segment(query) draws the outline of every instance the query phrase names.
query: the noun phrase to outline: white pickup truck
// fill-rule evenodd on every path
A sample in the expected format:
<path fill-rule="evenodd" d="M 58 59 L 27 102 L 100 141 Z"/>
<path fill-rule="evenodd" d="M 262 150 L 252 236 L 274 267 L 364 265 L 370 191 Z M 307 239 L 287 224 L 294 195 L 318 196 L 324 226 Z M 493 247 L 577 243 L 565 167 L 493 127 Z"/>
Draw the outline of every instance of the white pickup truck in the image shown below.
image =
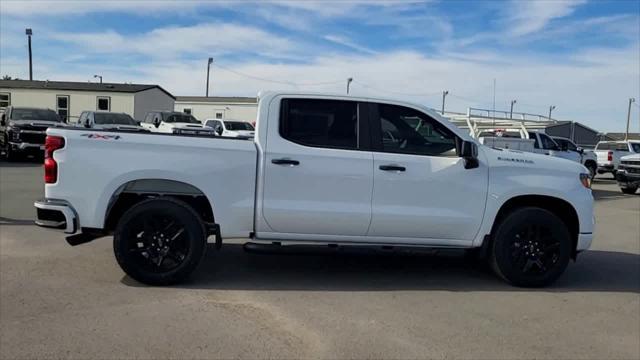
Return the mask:
<path fill-rule="evenodd" d="M 160 285 L 179 282 L 189 275 L 203 259 L 208 236 L 213 234 L 218 248 L 225 238 L 249 238 L 258 243 L 386 246 L 466 249 L 488 260 L 497 274 L 516 286 L 544 286 L 556 280 L 579 252 L 589 248 L 594 232 L 593 200 L 588 172 L 583 165 L 547 156 L 484 147 L 436 113 L 420 105 L 372 98 L 287 92 L 260 93 L 255 140 L 148 133 L 144 134 L 76 129 L 49 129 L 46 143 L 45 174 L 45 199 L 35 203 L 38 225 L 63 229 L 68 234 L 67 241 L 74 245 L 112 234 L 116 261 L 129 276 L 144 283 Z M 413 124 L 420 121 L 419 131 Z"/>
<path fill-rule="evenodd" d="M 615 177 L 622 157 L 633 154 L 640 153 L 640 141 L 635 141 L 602 141 L 597 144 L 595 148 L 595 152 L 597 157 L 598 169 L 598 173 L 601 174 L 609 172 Z"/>

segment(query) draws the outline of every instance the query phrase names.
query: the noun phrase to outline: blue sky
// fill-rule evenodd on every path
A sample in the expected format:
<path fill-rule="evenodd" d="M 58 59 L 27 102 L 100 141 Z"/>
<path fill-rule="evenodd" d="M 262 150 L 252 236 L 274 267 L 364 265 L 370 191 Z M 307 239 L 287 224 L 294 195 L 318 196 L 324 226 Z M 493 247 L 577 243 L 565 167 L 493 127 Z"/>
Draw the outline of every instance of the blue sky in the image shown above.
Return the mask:
<path fill-rule="evenodd" d="M 178 95 L 204 95 L 206 58 L 214 57 L 211 92 L 215 95 L 255 95 L 260 89 L 293 89 L 344 93 L 347 78 L 353 76 L 352 93 L 398 98 L 439 107 L 442 90 L 450 90 L 446 108 L 463 112 L 468 107 L 492 108 L 493 104 L 493 79 L 496 79 L 496 109 L 508 109 L 511 100 L 516 99 L 515 111 L 547 114 L 550 105 L 555 105 L 554 118 L 577 120 L 602 131 L 624 131 L 628 97 L 640 98 L 640 1 L 561 1 L 388 1 L 181 1 L 0 1 L 0 74 L 27 78 L 25 27 L 34 28 L 34 75 L 36 79 L 94 81 L 93 74 L 101 74 L 105 81 L 157 83 Z M 634 130 L 640 131 L 640 107 L 633 105 Z"/>

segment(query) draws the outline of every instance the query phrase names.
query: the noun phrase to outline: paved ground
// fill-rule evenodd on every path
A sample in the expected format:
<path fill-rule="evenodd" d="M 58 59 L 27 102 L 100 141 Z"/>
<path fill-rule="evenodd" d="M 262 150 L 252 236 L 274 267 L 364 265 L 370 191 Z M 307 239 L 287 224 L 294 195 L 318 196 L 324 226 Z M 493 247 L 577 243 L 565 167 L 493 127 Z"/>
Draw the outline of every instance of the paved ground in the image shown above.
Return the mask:
<path fill-rule="evenodd" d="M 209 252 L 205 263 L 191 282 L 181 287 L 157 288 L 145 287 L 125 277 L 113 258 L 110 239 L 106 238 L 77 247 L 68 246 L 61 235 L 32 226 L 32 202 L 42 195 L 41 169 L 37 164 L 0 164 L 0 358 L 344 358 L 545 358 L 640 359 L 640 195 L 624 196 L 608 176 L 594 183 L 598 226 L 593 250 L 583 254 L 554 287 L 530 291 L 512 288 L 490 274 L 465 262 L 458 254 L 440 255 L 365 254 L 356 252 L 335 256 L 320 255 L 303 257 L 245 254 L 238 244 L 226 245 L 220 253 Z"/>

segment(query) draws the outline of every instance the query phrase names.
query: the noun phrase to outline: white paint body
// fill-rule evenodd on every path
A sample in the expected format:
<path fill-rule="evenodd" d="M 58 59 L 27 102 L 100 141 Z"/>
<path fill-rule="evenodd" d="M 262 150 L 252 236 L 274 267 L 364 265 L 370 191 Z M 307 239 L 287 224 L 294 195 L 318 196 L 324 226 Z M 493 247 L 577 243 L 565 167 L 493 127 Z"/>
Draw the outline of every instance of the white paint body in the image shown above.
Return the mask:
<path fill-rule="evenodd" d="M 65 137 L 66 147 L 53 153 L 59 168 L 58 183 L 45 185 L 46 198 L 65 200 L 76 210 L 81 227 L 103 228 L 108 204 L 117 188 L 130 180 L 151 179 L 167 179 L 187 183 L 201 190 L 211 203 L 216 221 L 227 238 L 255 236 L 257 240 L 433 246 L 442 247 L 479 247 L 490 232 L 497 214 L 503 204 L 514 197 L 522 195 L 544 195 L 564 200 L 574 208 L 579 218 L 578 251 L 590 247 L 594 225 L 592 193 L 579 181 L 579 174 L 588 172 L 582 165 L 551 157 L 528 153 L 494 149 L 478 144 L 478 168 L 465 169 L 463 158 L 426 156 L 308 147 L 291 142 L 279 136 L 280 99 L 285 98 L 339 99 L 393 104 L 412 108 L 427 114 L 466 141 L 475 141 L 439 115 L 421 106 L 397 101 L 300 93 L 267 93 L 260 96 L 255 141 L 218 138 L 201 138 L 147 134 L 106 133 L 120 136 L 119 140 L 89 139 L 82 130 L 49 129 L 47 134 Z M 407 167 L 407 172 L 378 171 L 378 165 L 392 163 Z M 275 165 L 270 161 L 282 158 L 298 159 L 300 166 Z"/>

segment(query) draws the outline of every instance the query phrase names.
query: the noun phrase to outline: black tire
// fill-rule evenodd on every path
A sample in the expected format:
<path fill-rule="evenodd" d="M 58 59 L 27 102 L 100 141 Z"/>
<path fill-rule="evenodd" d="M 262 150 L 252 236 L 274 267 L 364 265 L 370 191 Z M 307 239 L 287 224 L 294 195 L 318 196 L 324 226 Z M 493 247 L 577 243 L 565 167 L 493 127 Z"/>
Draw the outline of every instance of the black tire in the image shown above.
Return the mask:
<path fill-rule="evenodd" d="M 563 221 L 552 213 L 544 209 L 535 207 L 523 207 L 514 211 L 503 219 L 496 229 L 491 246 L 490 263 L 496 274 L 515 286 L 528 287 L 542 287 L 552 283 L 565 271 L 571 256 L 572 242 L 569 230 Z"/>
<path fill-rule="evenodd" d="M 204 256 L 206 249 L 206 231 L 201 218 L 189 205 L 177 199 L 165 197 L 145 200 L 131 207 L 122 217 L 117 225 L 114 236 L 114 252 L 119 265 L 126 274 L 139 282 L 151 285 L 166 285 L 178 283 L 186 279 L 196 268 Z"/>
<path fill-rule="evenodd" d="M 597 165 L 591 162 L 587 162 L 587 164 L 585 164 L 585 166 L 588 170 L 590 175 L 591 180 L 593 180 L 595 178 L 597 171 Z"/>
<path fill-rule="evenodd" d="M 638 188 L 637 186 L 635 187 L 629 187 L 621 188 L 621 191 L 626 194 L 635 194 Z"/>
<path fill-rule="evenodd" d="M 5 149 L 5 157 L 7 161 L 12 162 L 17 161 L 18 159 L 18 154 L 13 150 L 9 144 L 8 143 Z"/>

